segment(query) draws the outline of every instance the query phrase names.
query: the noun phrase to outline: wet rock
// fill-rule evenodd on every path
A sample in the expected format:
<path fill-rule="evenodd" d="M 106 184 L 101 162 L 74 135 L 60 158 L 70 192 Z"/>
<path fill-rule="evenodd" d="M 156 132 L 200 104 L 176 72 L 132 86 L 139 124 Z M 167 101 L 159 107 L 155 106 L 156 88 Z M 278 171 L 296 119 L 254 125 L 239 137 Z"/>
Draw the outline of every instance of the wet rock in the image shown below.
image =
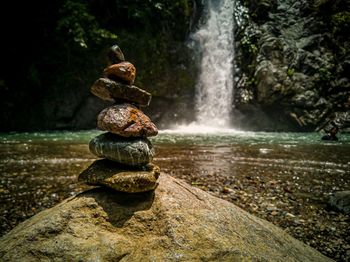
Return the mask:
<path fill-rule="evenodd" d="M 106 77 L 116 81 L 121 81 L 124 83 L 129 84 L 133 84 L 136 76 L 136 68 L 129 62 L 120 62 L 122 63 L 114 64 L 106 68 L 103 72 L 104 77 Z"/>
<path fill-rule="evenodd" d="M 332 261 L 314 249 L 293 238 L 281 229 L 266 221 L 253 216 L 232 204 L 164 174 L 159 177 L 160 183 L 155 191 L 136 194 L 128 194 L 110 190 L 94 189 L 80 194 L 36 215 L 24 222 L 0 239 L 0 254 L 2 261 L 146 261 L 269 261 Z"/>
<path fill-rule="evenodd" d="M 238 79 L 235 94 L 235 110 L 232 112 L 238 115 L 242 114 L 241 121 L 235 116 L 235 125 L 240 124 L 243 129 L 267 130 L 272 131 L 282 130 L 297 131 L 312 131 L 335 112 L 346 111 L 346 99 L 350 93 L 348 76 L 344 73 L 346 56 L 338 55 L 331 46 L 343 46 L 344 42 L 336 40 L 328 30 L 324 28 L 324 24 L 344 7 L 339 4 L 335 4 L 320 13 L 309 11 L 316 10 L 313 2 L 303 1 L 296 2 L 291 0 L 278 1 L 263 0 L 243 1 L 246 8 L 239 8 L 239 2 L 237 8 L 240 12 L 241 23 L 237 23 L 236 35 L 236 53 L 235 60 L 239 69 L 235 73 L 235 78 Z M 247 111 L 248 106 L 259 108 L 263 111 L 268 121 L 248 122 L 254 117 L 255 112 Z M 290 117 L 290 112 L 295 112 L 298 118 Z M 324 11 L 330 16 L 324 16 Z"/>
<path fill-rule="evenodd" d="M 98 97 L 104 100 L 111 101 L 122 100 L 131 102 L 141 106 L 148 106 L 151 100 L 151 94 L 135 86 L 131 85 L 127 85 L 119 83 L 107 78 L 100 78 L 93 84 L 91 88 L 91 92 Z"/>
<path fill-rule="evenodd" d="M 130 193 L 134 193 L 150 191 L 155 189 L 157 185 L 157 180 L 159 176 L 160 172 L 159 167 L 153 164 L 149 164 L 138 168 L 132 168 L 127 166 L 121 165 L 115 162 L 104 159 L 105 160 L 98 160 L 96 161 L 80 174 L 78 180 L 86 183 L 90 185 L 105 186 L 109 187 L 117 191 L 125 192 Z"/>
<path fill-rule="evenodd" d="M 119 46 L 117 45 L 113 45 L 110 49 L 108 53 L 108 57 L 109 61 L 111 64 L 116 64 L 125 61 L 125 60 L 124 56 Z"/>
<path fill-rule="evenodd" d="M 331 207 L 346 214 L 350 214 L 350 191 L 340 191 L 335 193 L 330 197 L 328 204 Z"/>
<path fill-rule="evenodd" d="M 98 119 L 97 124 L 100 129 L 125 137 L 146 137 L 153 136 L 157 135 L 158 131 L 156 126 L 145 114 L 134 106 L 126 103 L 122 104 L 116 105 L 107 108 L 100 112 L 97 119 Z"/>
<path fill-rule="evenodd" d="M 110 160 L 115 161 L 122 164 L 133 166 L 139 166 L 147 164 L 152 160 L 155 153 L 152 145 L 150 141 L 146 138 L 128 138 L 122 137 L 109 133 L 104 133 L 94 138 L 90 141 L 89 146 L 90 152 L 99 157 L 106 158 Z"/>

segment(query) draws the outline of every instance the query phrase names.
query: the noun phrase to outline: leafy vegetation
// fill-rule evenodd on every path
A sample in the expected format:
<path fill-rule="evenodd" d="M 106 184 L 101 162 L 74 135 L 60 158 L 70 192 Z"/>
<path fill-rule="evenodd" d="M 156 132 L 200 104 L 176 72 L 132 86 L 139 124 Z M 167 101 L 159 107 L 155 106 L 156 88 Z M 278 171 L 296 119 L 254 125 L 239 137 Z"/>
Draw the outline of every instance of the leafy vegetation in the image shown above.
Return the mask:
<path fill-rule="evenodd" d="M 191 17 L 193 12 L 193 2 L 188 0 L 156 0 L 57 0 L 47 1 L 40 0 L 21 3 L 21 8 L 14 2 L 9 3 L 8 10 L 2 10 L 14 14 L 15 23 L 10 24 L 6 21 L 2 21 L 2 25 L 6 25 L 4 29 L 4 51 L 3 63 L 6 67 L 0 74 L 1 110 L 7 114 L 2 114 L 0 121 L 7 124 L 2 126 L 2 130 L 24 129 L 57 128 L 53 123 L 61 121 L 67 123 L 61 128 L 70 128 L 74 125 L 73 120 L 89 94 L 88 89 L 92 82 L 99 76 L 107 63 L 105 54 L 108 47 L 116 43 L 120 45 L 127 59 L 136 65 L 138 72 L 138 83 L 148 86 L 157 87 L 149 83 L 158 83 L 174 69 L 178 73 L 177 77 L 184 73 L 169 62 L 182 47 L 181 46 L 189 31 Z M 187 61 L 174 61 L 181 64 Z M 182 79 L 190 79 L 187 75 Z"/>

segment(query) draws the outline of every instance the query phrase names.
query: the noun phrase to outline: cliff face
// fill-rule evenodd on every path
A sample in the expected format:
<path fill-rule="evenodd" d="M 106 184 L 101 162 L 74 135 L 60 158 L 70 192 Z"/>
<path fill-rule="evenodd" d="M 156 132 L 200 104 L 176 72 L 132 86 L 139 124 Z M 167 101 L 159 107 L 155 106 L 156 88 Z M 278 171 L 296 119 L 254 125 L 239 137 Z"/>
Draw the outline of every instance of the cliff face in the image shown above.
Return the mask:
<path fill-rule="evenodd" d="M 237 10 L 244 10 L 235 14 L 238 25 L 236 29 L 236 47 L 237 55 L 236 60 L 239 70 L 236 71 L 237 89 L 235 97 L 236 103 L 236 121 L 244 128 L 262 130 L 285 130 L 310 131 L 321 127 L 330 120 L 335 120 L 344 127 L 349 124 L 350 92 L 350 85 L 348 75 L 350 62 L 349 45 L 349 1 L 330 1 L 326 0 L 304 1 L 280 0 L 254 0 L 239 2 Z"/>

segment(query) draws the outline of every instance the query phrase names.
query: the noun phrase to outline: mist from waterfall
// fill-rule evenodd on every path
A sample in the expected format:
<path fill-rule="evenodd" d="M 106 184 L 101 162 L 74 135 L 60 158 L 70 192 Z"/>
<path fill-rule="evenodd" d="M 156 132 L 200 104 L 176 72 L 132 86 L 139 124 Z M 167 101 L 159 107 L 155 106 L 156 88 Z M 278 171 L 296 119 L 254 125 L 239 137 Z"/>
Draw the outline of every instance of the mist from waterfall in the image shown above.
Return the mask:
<path fill-rule="evenodd" d="M 196 86 L 196 98 L 195 100 L 196 120 L 195 124 L 201 126 L 208 126 L 229 128 L 231 125 L 231 112 L 233 100 L 233 91 L 234 85 L 233 81 L 234 59 L 234 0 L 208 0 L 206 8 L 207 12 L 206 20 L 197 31 L 192 34 L 191 38 L 194 42 L 195 49 L 199 52 L 199 58 L 200 62 L 199 69 L 199 75 Z"/>

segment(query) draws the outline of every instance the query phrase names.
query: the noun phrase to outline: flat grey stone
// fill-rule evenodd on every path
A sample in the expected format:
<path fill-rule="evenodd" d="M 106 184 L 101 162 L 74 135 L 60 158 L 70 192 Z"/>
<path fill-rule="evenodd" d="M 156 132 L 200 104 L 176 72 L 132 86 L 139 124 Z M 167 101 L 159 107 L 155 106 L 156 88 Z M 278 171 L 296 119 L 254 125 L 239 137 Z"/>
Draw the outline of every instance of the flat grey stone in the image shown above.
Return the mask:
<path fill-rule="evenodd" d="M 131 138 L 121 137 L 111 133 L 104 133 L 94 138 L 90 141 L 89 146 L 90 152 L 99 157 L 108 159 L 119 163 L 128 165 L 133 166 L 139 166 L 147 164 L 152 160 L 155 153 L 152 145 L 150 141 L 146 138 Z"/>

